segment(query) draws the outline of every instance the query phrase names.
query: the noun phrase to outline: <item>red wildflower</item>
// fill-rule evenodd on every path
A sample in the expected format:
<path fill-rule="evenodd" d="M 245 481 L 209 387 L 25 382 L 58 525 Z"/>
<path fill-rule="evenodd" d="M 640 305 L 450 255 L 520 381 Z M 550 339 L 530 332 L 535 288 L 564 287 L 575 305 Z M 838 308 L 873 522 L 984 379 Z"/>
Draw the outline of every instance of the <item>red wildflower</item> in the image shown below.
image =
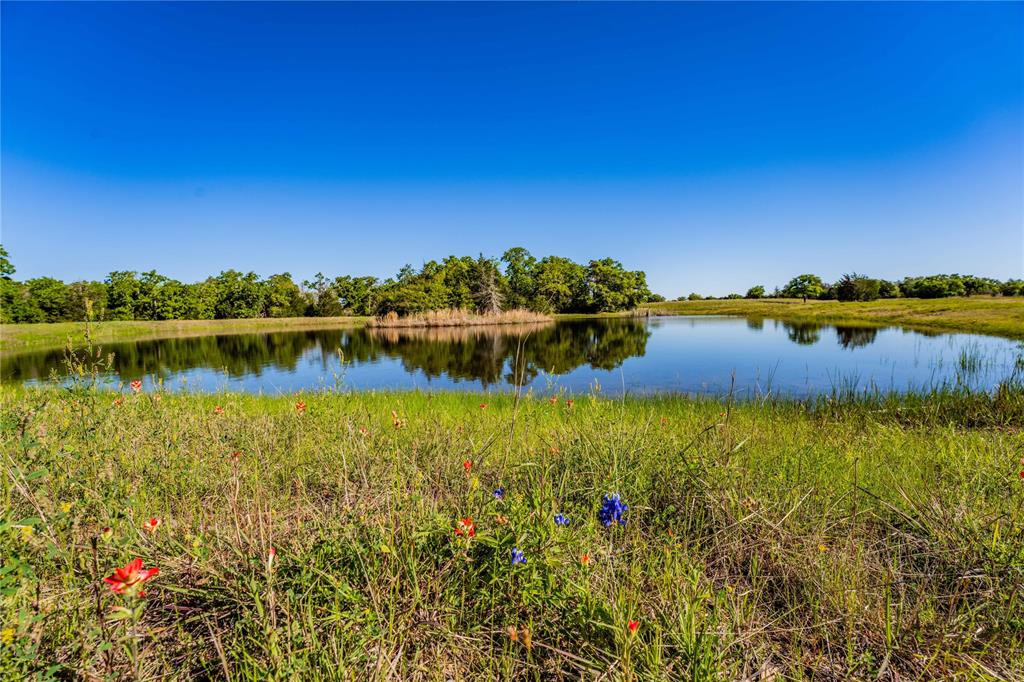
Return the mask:
<path fill-rule="evenodd" d="M 471 460 L 466 460 L 463 462 L 463 466 L 466 473 L 469 473 L 471 469 L 473 464 Z"/>
<path fill-rule="evenodd" d="M 370 433 L 366 427 L 360 427 L 359 430 L 360 434 L 364 436 L 366 436 Z"/>
<path fill-rule="evenodd" d="M 219 405 L 214 407 L 214 414 L 219 415 L 220 415 L 224 413 L 224 408 Z"/>
<path fill-rule="evenodd" d="M 144 583 L 159 572 L 158 568 L 143 569 L 141 558 L 137 558 L 120 568 L 116 568 L 111 576 L 103 578 L 105 582 L 109 584 L 115 593 L 132 597 L 144 597 L 145 593 L 142 589 Z"/>
<path fill-rule="evenodd" d="M 298 401 L 295 405 L 295 409 L 300 412 L 304 412 L 306 409 L 306 403 L 303 401 Z"/>
<path fill-rule="evenodd" d="M 276 558 L 277 553 L 276 548 L 272 546 L 268 548 L 266 564 L 267 562 L 267 569 L 270 570 Z"/>
<path fill-rule="evenodd" d="M 635 620 L 630 620 L 628 623 L 628 629 L 631 634 L 635 633 L 639 625 L 639 621 Z"/>
<path fill-rule="evenodd" d="M 1021 480 L 1022 479 L 1024 479 L 1024 471 L 1023 469 L 1020 473 Z"/>
<path fill-rule="evenodd" d="M 455 532 L 456 536 L 472 538 L 475 537 L 475 527 L 471 517 L 467 517 L 462 519 L 461 519 L 456 523 Z"/>
<path fill-rule="evenodd" d="M 230 455 L 230 456 L 233 461 L 237 461 L 239 460 L 242 453 L 239 451 L 233 451 Z"/>
<path fill-rule="evenodd" d="M 580 559 L 580 563 L 585 566 L 588 566 L 591 560 L 591 559 L 590 555 L 585 553 L 585 554 L 581 555 Z"/>
<path fill-rule="evenodd" d="M 549 398 L 549 402 L 553 405 L 557 404 L 559 398 L 555 395 L 553 395 Z"/>
<path fill-rule="evenodd" d="M 566 401 L 566 404 L 568 408 L 572 408 L 574 403 L 574 399 L 570 399 Z"/>
<path fill-rule="evenodd" d="M 120 397 L 114 400 L 114 405 L 116 406 L 120 406 L 124 403 L 124 398 Z"/>
<path fill-rule="evenodd" d="M 156 531 L 158 527 L 162 524 L 162 519 L 155 517 L 149 519 L 143 523 L 143 529 L 152 534 Z"/>
<path fill-rule="evenodd" d="M 141 391 L 142 387 L 142 380 L 133 380 L 130 384 L 131 390 L 137 393 Z"/>
<path fill-rule="evenodd" d="M 481 403 L 479 407 L 482 409 L 482 410 L 487 408 L 487 403 Z"/>

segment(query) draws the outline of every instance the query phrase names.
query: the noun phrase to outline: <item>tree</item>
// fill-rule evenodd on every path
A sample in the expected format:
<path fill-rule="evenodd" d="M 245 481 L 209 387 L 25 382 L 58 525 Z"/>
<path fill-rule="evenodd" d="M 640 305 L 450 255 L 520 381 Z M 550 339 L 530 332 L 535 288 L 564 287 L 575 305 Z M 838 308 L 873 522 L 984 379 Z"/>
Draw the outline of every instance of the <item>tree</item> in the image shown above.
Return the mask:
<path fill-rule="evenodd" d="M 4 247 L 0 244 L 0 279 L 11 280 L 16 270 L 10 260 L 9 254 Z"/>
<path fill-rule="evenodd" d="M 473 274 L 473 295 L 478 311 L 485 314 L 496 314 L 501 312 L 504 297 L 501 285 L 501 274 L 495 262 L 486 258 L 481 254 L 476 262 Z"/>
<path fill-rule="evenodd" d="M 548 256 L 537 262 L 535 278 L 535 293 L 531 308 L 543 312 L 566 312 L 583 310 L 587 302 L 587 274 L 583 267 L 569 259 L 556 256 Z"/>
<path fill-rule="evenodd" d="M 765 295 L 765 290 L 764 286 L 758 285 L 750 288 L 746 293 L 745 298 L 750 299 L 762 299 Z"/>
<path fill-rule="evenodd" d="M 303 286 L 312 291 L 312 302 L 309 312 L 312 316 L 321 317 L 334 317 L 343 315 L 344 313 L 337 291 L 322 273 L 318 272 L 312 281 L 304 281 Z"/>
<path fill-rule="evenodd" d="M 40 322 L 55 322 L 67 319 L 68 313 L 68 287 L 64 282 L 50 277 L 33 278 L 25 282 L 29 295 L 41 314 Z"/>
<path fill-rule="evenodd" d="M 265 308 L 266 316 L 275 318 L 304 316 L 308 302 L 301 289 L 292 279 L 290 273 L 270 275 L 265 284 Z"/>
<path fill-rule="evenodd" d="M 502 256 L 501 260 L 505 265 L 505 274 L 509 289 L 508 304 L 510 308 L 527 308 L 534 299 L 536 294 L 536 282 L 537 260 L 523 247 L 514 247 L 507 250 Z"/>
<path fill-rule="evenodd" d="M 834 286 L 836 297 L 839 301 L 872 301 L 879 299 L 880 281 L 853 273 L 843 275 L 839 282 Z"/>
<path fill-rule="evenodd" d="M 360 316 L 368 316 L 373 314 L 374 308 L 375 291 L 379 284 L 375 277 L 359 277 L 343 276 L 335 278 L 333 286 L 342 307 L 348 314 Z"/>
<path fill-rule="evenodd" d="M 803 274 L 791 279 L 783 289 L 782 293 L 784 297 L 793 298 L 801 298 L 805 301 L 809 298 L 815 299 L 821 296 L 825 289 L 824 284 L 820 277 L 812 274 Z"/>

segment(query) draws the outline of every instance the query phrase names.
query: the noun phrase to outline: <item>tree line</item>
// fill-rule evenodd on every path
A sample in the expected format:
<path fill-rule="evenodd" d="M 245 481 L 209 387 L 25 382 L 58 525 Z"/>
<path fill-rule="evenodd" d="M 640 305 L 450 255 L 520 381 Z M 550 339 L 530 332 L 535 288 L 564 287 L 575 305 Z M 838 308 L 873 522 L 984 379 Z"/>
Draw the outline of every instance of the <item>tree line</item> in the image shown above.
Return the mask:
<path fill-rule="evenodd" d="M 793 298 L 847 301 L 869 301 L 904 297 L 909 298 L 935 298 L 980 295 L 1024 296 L 1024 280 L 1014 279 L 1002 281 L 991 278 L 956 274 L 944 274 L 919 277 L 906 277 L 898 282 L 874 278 L 855 273 L 849 273 L 842 276 L 837 282 L 830 284 L 815 274 L 802 274 L 791 279 L 786 285 L 767 294 L 764 286 L 759 285 L 750 288 L 745 295 L 733 294 L 723 297 L 727 299 Z M 693 293 L 676 300 L 700 300 L 706 297 Z"/>
<path fill-rule="evenodd" d="M 538 259 L 521 247 L 510 248 L 500 259 L 451 255 L 440 261 L 429 260 L 418 270 L 407 264 L 392 278 L 344 275 L 331 278 L 319 273 L 309 281 L 296 282 L 288 272 L 265 277 L 230 269 L 199 282 L 185 283 L 155 272 L 114 271 L 103 281 L 66 282 L 46 276 L 20 282 L 14 279 L 15 269 L 7 252 L 0 245 L 0 321 L 11 323 L 74 321 L 85 320 L 89 308 L 96 320 L 225 319 L 275 317 L 410 314 L 449 308 L 473 309 L 485 313 L 520 307 L 544 313 L 584 313 L 626 311 L 657 298 L 651 295 L 644 272 L 626 270 L 620 262 L 607 257 L 584 265 L 556 255 Z"/>

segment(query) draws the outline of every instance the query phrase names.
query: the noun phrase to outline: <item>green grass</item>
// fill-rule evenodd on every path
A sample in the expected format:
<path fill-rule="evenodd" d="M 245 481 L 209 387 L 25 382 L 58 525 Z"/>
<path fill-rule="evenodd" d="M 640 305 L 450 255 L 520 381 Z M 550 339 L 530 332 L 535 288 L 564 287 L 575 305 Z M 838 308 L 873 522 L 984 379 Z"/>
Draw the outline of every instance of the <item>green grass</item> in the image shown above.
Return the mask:
<path fill-rule="evenodd" d="M 992 396 L 959 394 L 737 403 L 667 397 L 621 400 L 559 397 L 441 393 L 309 393 L 299 396 L 117 394 L 1 386 L 4 526 L 0 530 L 1 678 L 58 675 L 65 679 L 507 679 L 752 679 L 755 675 L 836 679 L 1013 679 L 1024 669 L 1024 482 L 1019 475 L 1024 450 L 1024 392 L 1009 386 Z M 100 579 L 135 556 L 161 572 L 149 582 L 138 619 L 113 620 L 112 606 L 135 604 L 112 593 Z M 629 504 L 626 526 L 606 529 L 597 521 L 602 494 L 614 490 Z M 453 529 L 461 517 L 473 517 L 475 538 L 456 538 Z M 141 528 L 150 516 L 163 520 L 154 535 Z M 525 552 L 526 565 L 510 565 L 511 548 Z M 572 521 L 565 529 L 552 523 L 559 511 Z M 491 495 L 503 485 L 505 501 Z"/>
<path fill-rule="evenodd" d="M 93 343 L 103 344 L 124 341 L 176 338 L 217 334 L 230 334 L 340 328 L 364 323 L 369 318 L 353 317 L 301 317 L 297 318 L 266 318 L 219 320 L 118 321 L 100 322 L 93 325 Z M 62 347 L 71 339 L 75 347 L 81 347 L 85 341 L 85 322 L 61 322 L 59 323 L 11 324 L 0 325 L 0 352 L 5 354 Z"/>
<path fill-rule="evenodd" d="M 965 298 L 921 299 L 890 299 L 861 303 L 842 303 L 835 301 L 811 301 L 803 302 L 798 299 L 771 299 L 751 300 L 741 299 L 669 302 L 646 305 L 653 313 L 671 315 L 736 315 L 757 318 L 768 318 L 786 321 L 831 324 L 845 324 L 898 325 L 921 330 L 969 332 L 1024 339 L 1024 298 L 978 296 Z"/>

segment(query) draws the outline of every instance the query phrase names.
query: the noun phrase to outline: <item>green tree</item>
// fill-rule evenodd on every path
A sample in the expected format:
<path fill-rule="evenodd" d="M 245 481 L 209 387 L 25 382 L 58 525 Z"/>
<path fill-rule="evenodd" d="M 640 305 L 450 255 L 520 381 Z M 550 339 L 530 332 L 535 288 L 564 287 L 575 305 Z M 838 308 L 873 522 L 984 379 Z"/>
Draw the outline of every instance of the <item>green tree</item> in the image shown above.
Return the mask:
<path fill-rule="evenodd" d="M 308 302 L 298 284 L 294 282 L 289 272 L 270 276 L 265 283 L 265 312 L 267 317 L 278 318 L 304 316 Z"/>
<path fill-rule="evenodd" d="M 26 280 L 25 285 L 31 298 L 41 314 L 40 322 L 55 322 L 64 320 L 68 318 L 68 287 L 64 282 L 50 277 L 42 277 Z"/>
<path fill-rule="evenodd" d="M 782 292 L 783 296 L 789 298 L 801 298 L 805 301 L 809 298 L 814 299 L 819 298 L 825 290 L 824 284 L 820 277 L 812 274 L 804 274 L 793 278 L 787 283 Z"/>
<path fill-rule="evenodd" d="M 745 298 L 750 299 L 759 299 L 764 298 L 765 294 L 765 290 L 764 286 L 758 285 L 750 288 L 745 294 Z"/>
<path fill-rule="evenodd" d="M 518 247 L 507 249 L 500 259 L 505 265 L 505 276 L 508 283 L 508 308 L 528 308 L 536 296 L 536 279 L 537 261 L 526 248 Z"/>

